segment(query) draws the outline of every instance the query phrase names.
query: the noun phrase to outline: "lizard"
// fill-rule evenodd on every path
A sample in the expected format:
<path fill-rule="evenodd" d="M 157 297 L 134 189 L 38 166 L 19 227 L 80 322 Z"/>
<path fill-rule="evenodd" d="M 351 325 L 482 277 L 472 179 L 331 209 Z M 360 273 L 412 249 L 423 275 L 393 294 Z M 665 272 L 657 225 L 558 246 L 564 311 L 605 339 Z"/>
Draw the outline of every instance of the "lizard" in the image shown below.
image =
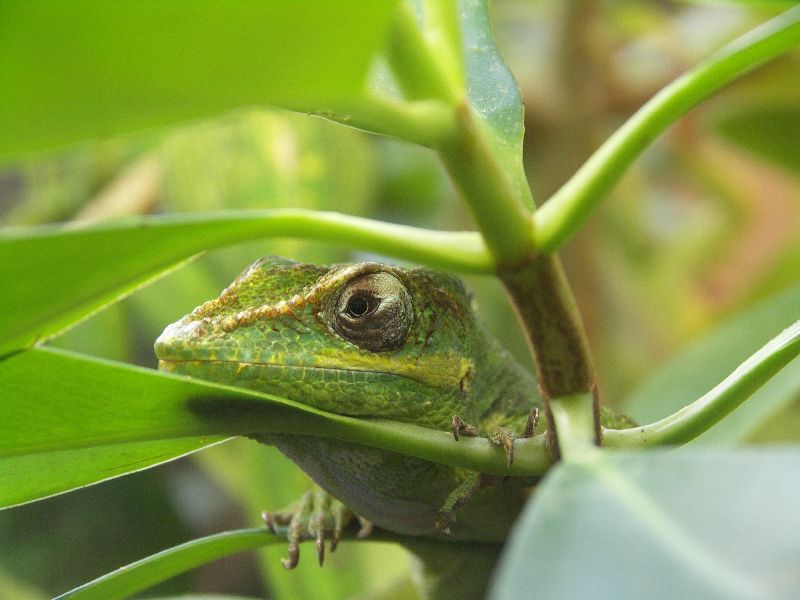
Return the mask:
<path fill-rule="evenodd" d="M 264 257 L 247 268 L 216 298 L 208 301 L 165 329 L 154 345 L 160 369 L 274 394 L 326 411 L 356 417 L 378 417 L 449 431 L 457 441 L 460 434 L 485 436 L 512 460 L 515 431 L 531 436 L 542 404 L 536 381 L 483 326 L 464 284 L 454 275 L 423 268 L 403 268 L 371 262 L 325 266 L 305 264 L 278 257 Z M 308 494 L 294 513 L 264 513 L 270 528 L 288 524 L 289 558 L 283 562 L 289 569 L 297 564 L 301 539 L 315 538 L 321 564 L 327 536 L 334 549 L 344 526 L 353 515 L 379 527 L 404 536 L 502 544 L 527 497 L 535 478 L 484 476 L 453 467 L 351 443 L 311 436 L 255 433 L 253 439 L 276 446 L 338 502 L 319 494 Z"/>

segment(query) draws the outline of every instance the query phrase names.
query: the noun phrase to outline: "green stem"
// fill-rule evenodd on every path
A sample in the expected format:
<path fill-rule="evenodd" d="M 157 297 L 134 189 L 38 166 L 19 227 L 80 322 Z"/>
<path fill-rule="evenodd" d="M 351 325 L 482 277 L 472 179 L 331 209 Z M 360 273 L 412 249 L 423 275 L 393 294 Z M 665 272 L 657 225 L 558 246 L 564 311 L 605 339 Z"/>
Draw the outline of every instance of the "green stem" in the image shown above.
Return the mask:
<path fill-rule="evenodd" d="M 82 238 L 95 240 L 98 245 L 114 245 L 116 236 L 126 232 L 132 235 L 143 234 L 143 244 L 149 236 L 167 235 L 176 236 L 202 230 L 206 249 L 266 237 L 293 238 L 340 244 L 457 271 L 487 274 L 494 272 L 494 262 L 480 235 L 469 231 L 454 232 L 431 230 L 332 212 L 301 209 L 267 209 L 263 210 L 233 210 L 216 212 L 182 213 L 135 217 L 68 227 L 51 225 L 23 228 L 0 229 L 0 260 L 0 266 L 8 264 L 10 269 L 16 256 L 24 256 L 44 246 L 52 247 L 52 253 L 59 253 L 61 246 L 72 248 Z M 186 258 L 197 252 L 193 250 L 168 258 L 169 262 Z"/>
<path fill-rule="evenodd" d="M 388 47 L 388 60 L 394 74 L 404 93 L 409 100 L 436 98 L 453 105 L 459 100 L 458 88 L 448 78 L 439 61 L 439 57 L 432 52 L 421 30 L 413 9 L 409 3 L 404 2 L 400 5 L 394 19 Z"/>
<path fill-rule="evenodd" d="M 577 230 L 620 178 L 626 169 L 659 134 L 698 103 L 737 78 L 765 62 L 785 53 L 800 43 L 800 7 L 796 7 L 738 38 L 702 62 L 666 87 L 648 102 L 603 144 L 573 176 L 535 215 L 536 247 L 541 252 L 552 253 L 565 243 Z"/>
<path fill-rule="evenodd" d="M 514 268 L 529 261 L 534 255 L 534 234 L 530 211 L 520 197 L 518 187 L 499 160 L 485 136 L 471 108 L 466 104 L 461 104 L 456 111 L 456 126 L 452 136 L 441 143 L 437 148 L 447 170 L 467 202 L 490 251 L 497 261 L 499 268 Z"/>
<path fill-rule="evenodd" d="M 587 344 L 571 292 L 557 262 L 549 257 L 536 258 L 532 215 L 533 203 L 521 163 L 518 148 L 499 143 L 483 125 L 465 99 L 454 110 L 454 125 L 450 136 L 442 138 L 437 148 L 446 168 L 467 202 L 490 251 L 497 263 L 497 272 L 509 293 L 526 330 L 527 337 L 536 362 L 548 426 L 548 445 L 555 456 L 559 453 L 557 430 L 549 404 L 550 397 L 590 392 L 593 383 Z M 390 65 L 407 96 L 414 99 L 439 90 L 440 96 L 452 99 L 456 96 L 444 96 L 444 79 L 437 68 L 439 63 L 424 39 L 414 15 L 406 8 L 396 28 L 389 54 Z M 599 442 L 599 420 L 585 432 L 587 441 Z M 598 415 L 592 404 L 587 415 Z"/>
<path fill-rule="evenodd" d="M 451 135 L 453 124 L 452 110 L 450 105 L 439 99 L 407 101 L 394 99 L 366 92 L 357 102 L 350 103 L 346 102 L 331 104 L 324 110 L 314 110 L 310 114 L 323 117 L 332 121 L 369 132 L 397 138 L 427 147 L 434 147 L 443 139 Z"/>
<path fill-rule="evenodd" d="M 568 396 L 554 397 L 551 401 L 551 408 L 555 427 L 558 433 L 558 441 L 560 457 L 568 461 L 580 456 L 590 449 L 595 448 L 599 438 L 597 427 L 595 395 L 591 393 L 581 393 Z"/>
<path fill-rule="evenodd" d="M 604 430 L 602 444 L 613 447 L 636 447 L 656 445 L 682 444 L 690 441 L 709 429 L 742 403 L 780 370 L 800 354 L 800 320 L 769 342 L 741 365 L 729 376 L 704 396 L 673 414 L 649 425 L 621 430 Z"/>

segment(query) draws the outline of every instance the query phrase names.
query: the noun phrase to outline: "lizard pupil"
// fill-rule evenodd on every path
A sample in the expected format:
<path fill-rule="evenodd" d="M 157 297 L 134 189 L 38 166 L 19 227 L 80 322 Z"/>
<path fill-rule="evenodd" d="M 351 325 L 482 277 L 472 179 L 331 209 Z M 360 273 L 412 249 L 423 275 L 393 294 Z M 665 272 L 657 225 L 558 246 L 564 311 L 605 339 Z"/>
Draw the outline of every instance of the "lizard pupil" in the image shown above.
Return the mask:
<path fill-rule="evenodd" d="M 355 318 L 359 318 L 367 315 L 370 311 L 370 302 L 365 296 L 359 295 L 354 295 L 347 301 L 346 311 L 349 316 Z"/>

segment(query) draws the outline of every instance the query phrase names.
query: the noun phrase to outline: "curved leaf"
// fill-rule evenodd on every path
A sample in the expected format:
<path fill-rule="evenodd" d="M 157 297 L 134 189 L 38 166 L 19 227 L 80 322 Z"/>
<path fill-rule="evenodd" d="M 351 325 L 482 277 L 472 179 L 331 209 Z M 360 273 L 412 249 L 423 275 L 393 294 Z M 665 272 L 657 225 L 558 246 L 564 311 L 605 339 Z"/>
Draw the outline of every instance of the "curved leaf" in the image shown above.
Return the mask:
<path fill-rule="evenodd" d="M 636 598 L 661 599 L 686 598 L 722 599 L 791 598 L 800 586 L 800 519 L 796 518 L 800 497 L 800 449 L 762 451 L 700 452 L 687 449 L 678 451 L 649 451 L 645 453 L 595 452 L 578 463 L 565 463 L 554 469 L 532 498 L 511 537 L 493 585 L 491 597 L 500 600 L 527 597 L 532 585 L 542 597 L 566 600 L 590 598 Z"/>
<path fill-rule="evenodd" d="M 216 442 L 184 439 L 206 436 L 225 436 L 267 432 L 328 437 L 379 448 L 433 461 L 490 473 L 527 475 L 544 473 L 550 463 L 541 436 L 517 441 L 514 466 L 508 469 L 504 452 L 480 437 L 454 442 L 450 433 L 392 421 L 359 419 L 324 412 L 281 398 L 52 349 L 38 348 L 15 354 L 0 363 L 0 387 L 3 391 L 3 401 L 0 405 L 0 463 L 9 458 L 13 461 L 5 469 L 16 476 L 10 480 L 0 479 L 0 496 L 14 503 L 30 501 L 53 492 L 42 488 L 41 479 L 50 476 L 53 489 L 67 490 L 81 459 L 97 461 L 80 465 L 80 485 L 106 478 L 109 465 L 114 466 L 114 474 L 125 472 L 126 467 L 115 460 L 128 443 L 164 440 L 186 440 L 174 447 L 166 446 L 171 457 L 187 451 L 186 445 Z M 34 473 L 14 466 L 54 452 L 73 462 L 70 469 L 61 470 L 56 456 L 51 462 L 43 458 L 37 463 L 41 471 Z M 116 445 L 109 455 L 88 452 L 71 455 L 63 452 Z M 28 495 L 15 493 L 11 486 L 28 488 Z M 140 468 L 134 462 L 126 468 L 131 472 Z"/>
<path fill-rule="evenodd" d="M 126 566 L 59 596 L 58 599 L 107 600 L 126 598 L 157 583 L 196 567 L 231 554 L 253 549 L 269 544 L 286 544 L 285 538 L 272 533 L 264 527 L 225 532 L 197 539 L 163 551 Z"/>
<path fill-rule="evenodd" d="M 47 337 L 90 314 L 95 310 L 144 284 L 182 260 L 206 249 L 261 237 L 295 237 L 332 242 L 417 259 L 440 266 L 484 273 L 491 269 L 491 262 L 478 234 L 469 232 L 439 232 L 326 212 L 296 209 L 165 215 L 125 219 L 77 228 L 49 227 L 0 231 L 0 281 L 11 283 L 0 296 L 0 355 Z"/>

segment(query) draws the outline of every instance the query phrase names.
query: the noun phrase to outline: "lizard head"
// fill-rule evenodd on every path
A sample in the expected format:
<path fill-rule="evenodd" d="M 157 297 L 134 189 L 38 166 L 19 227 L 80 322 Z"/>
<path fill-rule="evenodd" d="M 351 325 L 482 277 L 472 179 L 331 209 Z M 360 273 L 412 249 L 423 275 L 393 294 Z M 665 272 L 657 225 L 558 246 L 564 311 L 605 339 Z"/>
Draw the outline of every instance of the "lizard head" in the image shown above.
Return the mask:
<path fill-rule="evenodd" d="M 193 312 L 167 327 L 154 345 L 161 369 L 275 394 L 327 411 L 356 416 L 378 416 L 446 429 L 454 413 L 468 415 L 473 393 L 474 349 L 479 331 L 470 307 L 470 300 L 461 282 L 450 275 L 425 269 L 405 269 L 369 262 L 321 267 L 268 256 L 248 267 L 220 296 L 197 307 Z"/>

